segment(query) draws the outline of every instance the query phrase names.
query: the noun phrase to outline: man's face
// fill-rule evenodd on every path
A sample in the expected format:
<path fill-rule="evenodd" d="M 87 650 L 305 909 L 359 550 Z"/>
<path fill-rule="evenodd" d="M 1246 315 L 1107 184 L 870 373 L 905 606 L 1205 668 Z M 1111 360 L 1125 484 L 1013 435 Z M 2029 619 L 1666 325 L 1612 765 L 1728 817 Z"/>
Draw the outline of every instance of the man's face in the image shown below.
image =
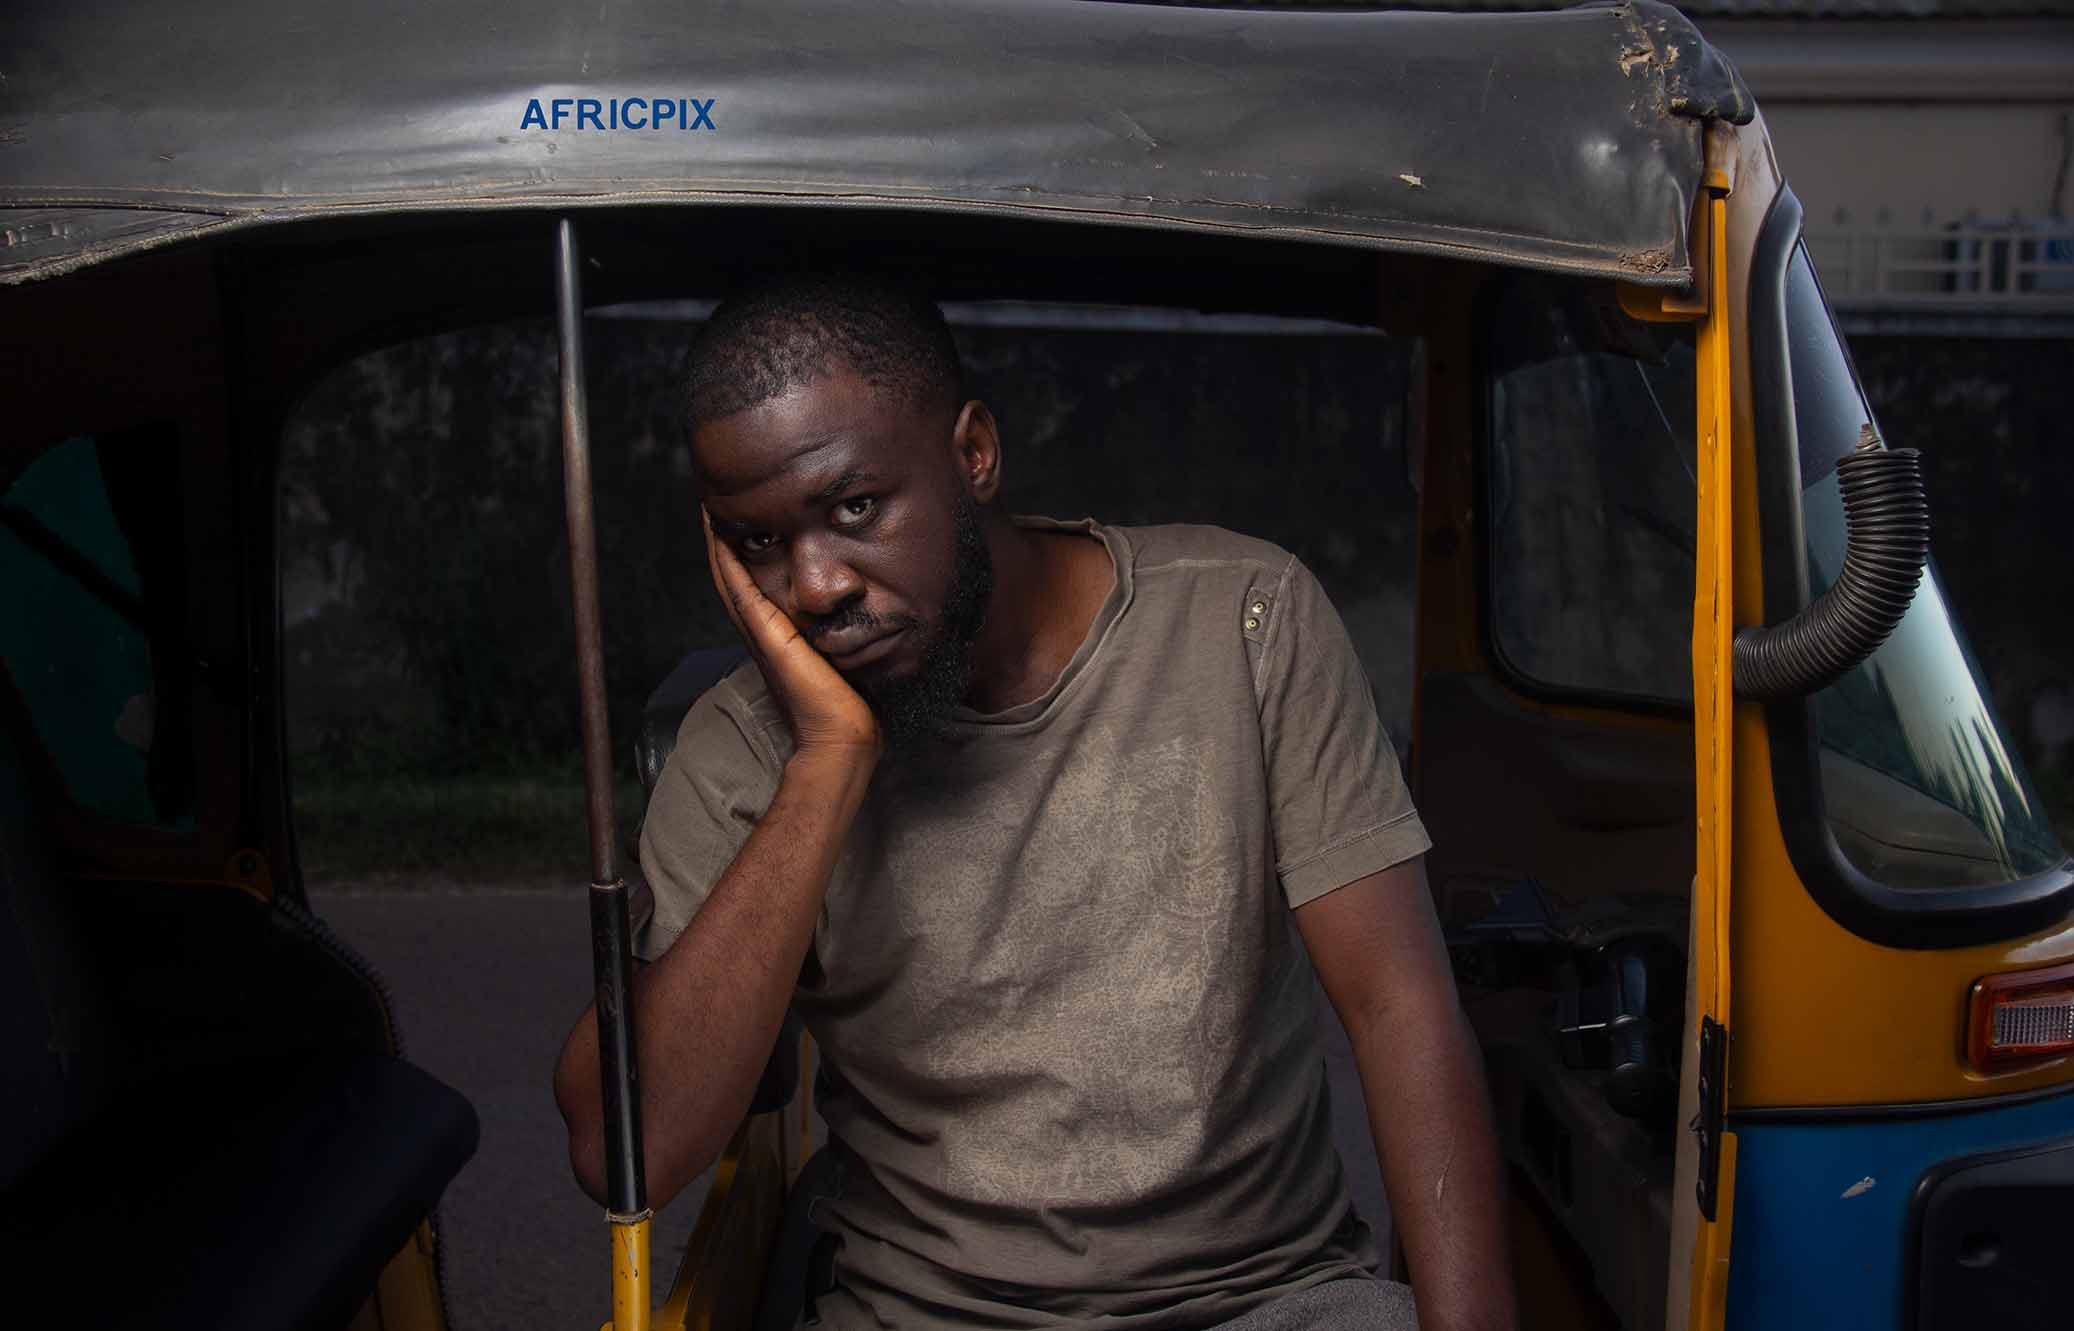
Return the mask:
<path fill-rule="evenodd" d="M 992 593 L 992 566 L 979 509 L 961 475 L 952 422 L 866 384 L 844 366 L 744 412 L 700 425 L 691 441 L 715 532 L 737 553 L 760 589 L 862 695 L 878 715 L 890 753 L 907 750 L 962 698 L 971 678 L 973 648 Z"/>

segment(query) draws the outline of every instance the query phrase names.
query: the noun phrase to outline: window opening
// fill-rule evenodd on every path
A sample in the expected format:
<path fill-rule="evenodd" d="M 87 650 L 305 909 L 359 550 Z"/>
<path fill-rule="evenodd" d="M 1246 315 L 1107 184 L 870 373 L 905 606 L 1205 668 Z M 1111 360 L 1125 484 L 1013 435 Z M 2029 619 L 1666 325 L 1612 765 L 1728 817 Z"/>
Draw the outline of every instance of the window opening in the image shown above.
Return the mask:
<path fill-rule="evenodd" d="M 1535 688 L 1690 706 L 1690 618 L 1695 565 L 1695 349 L 1689 329 L 1638 324 L 1619 314 L 1609 290 L 1525 278 L 1508 284 L 1494 303 L 1489 323 L 1492 353 L 1486 463 L 1490 642 L 1501 665 Z"/>

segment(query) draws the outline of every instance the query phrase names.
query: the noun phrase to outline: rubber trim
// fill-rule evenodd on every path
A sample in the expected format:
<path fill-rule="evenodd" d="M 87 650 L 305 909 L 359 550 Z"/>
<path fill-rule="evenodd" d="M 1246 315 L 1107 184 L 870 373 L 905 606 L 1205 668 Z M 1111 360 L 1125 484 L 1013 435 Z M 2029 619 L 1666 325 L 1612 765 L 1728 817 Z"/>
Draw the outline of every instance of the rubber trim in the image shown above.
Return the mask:
<path fill-rule="evenodd" d="M 1731 1111 L 1727 1117 L 1730 1130 L 1745 1124 L 1882 1121 L 1958 1116 L 1991 1112 L 2064 1096 L 2074 1103 L 2074 1082 L 1966 1100 L 1843 1106 L 1801 1106 L 1769 1107 Z"/>

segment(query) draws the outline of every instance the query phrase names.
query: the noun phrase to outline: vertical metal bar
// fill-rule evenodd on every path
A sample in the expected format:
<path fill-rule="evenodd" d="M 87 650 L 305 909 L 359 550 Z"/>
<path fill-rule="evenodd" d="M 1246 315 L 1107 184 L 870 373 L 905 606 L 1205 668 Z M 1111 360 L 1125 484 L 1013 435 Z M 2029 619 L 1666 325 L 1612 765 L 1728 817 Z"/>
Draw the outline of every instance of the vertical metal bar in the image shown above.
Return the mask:
<path fill-rule="evenodd" d="M 627 904 L 624 884 L 618 882 L 591 887 L 591 923 L 607 1159 L 608 1207 L 615 1216 L 647 1213 L 633 1030 L 634 1022 Z"/>
<path fill-rule="evenodd" d="M 581 704 L 582 739 L 592 868 L 590 907 L 608 1186 L 608 1219 L 613 1225 L 614 1331 L 642 1331 L 648 1321 L 647 1209 L 636 1071 L 630 937 L 626 886 L 616 873 L 609 730 L 606 708 L 583 349 L 580 249 L 573 219 L 563 218 L 557 224 L 555 269 L 566 514 Z"/>
<path fill-rule="evenodd" d="M 572 219 L 558 221 L 555 277 L 560 358 L 560 404 L 562 424 L 566 516 L 581 700 L 581 724 L 593 884 L 608 884 L 616 880 L 608 723 L 605 701 L 582 330 L 582 307 L 579 245 Z"/>

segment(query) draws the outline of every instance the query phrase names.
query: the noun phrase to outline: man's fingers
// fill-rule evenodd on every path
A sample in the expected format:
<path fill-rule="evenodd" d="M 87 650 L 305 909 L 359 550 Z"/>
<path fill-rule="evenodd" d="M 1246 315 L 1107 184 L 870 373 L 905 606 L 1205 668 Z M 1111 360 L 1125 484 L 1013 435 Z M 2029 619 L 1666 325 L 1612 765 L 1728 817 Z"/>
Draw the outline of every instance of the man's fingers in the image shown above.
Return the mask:
<path fill-rule="evenodd" d="M 701 507 L 713 580 L 729 616 L 803 745 L 816 743 L 849 751 L 864 747 L 876 753 L 879 740 L 878 724 L 867 703 L 805 638 L 788 614 L 762 592 L 732 548 L 714 532 L 710 515 Z"/>
<path fill-rule="evenodd" d="M 732 621 L 752 650 L 765 656 L 787 649 L 801 636 L 790 618 L 761 591 L 731 548 L 712 529 L 710 518 L 702 506 L 701 510 L 716 586 Z"/>
<path fill-rule="evenodd" d="M 745 623 L 745 597 L 730 575 L 730 567 L 746 575 L 732 551 L 717 536 L 712 527 L 709 514 L 701 504 L 701 514 L 709 560 L 709 567 L 715 588 L 725 610 L 738 633 L 748 640 L 752 649 L 756 645 Z M 756 590 L 750 582 L 750 590 Z"/>
<path fill-rule="evenodd" d="M 800 636 L 796 627 L 788 617 L 766 598 L 759 595 L 746 609 L 747 614 L 759 622 L 773 646 L 785 646 Z"/>

